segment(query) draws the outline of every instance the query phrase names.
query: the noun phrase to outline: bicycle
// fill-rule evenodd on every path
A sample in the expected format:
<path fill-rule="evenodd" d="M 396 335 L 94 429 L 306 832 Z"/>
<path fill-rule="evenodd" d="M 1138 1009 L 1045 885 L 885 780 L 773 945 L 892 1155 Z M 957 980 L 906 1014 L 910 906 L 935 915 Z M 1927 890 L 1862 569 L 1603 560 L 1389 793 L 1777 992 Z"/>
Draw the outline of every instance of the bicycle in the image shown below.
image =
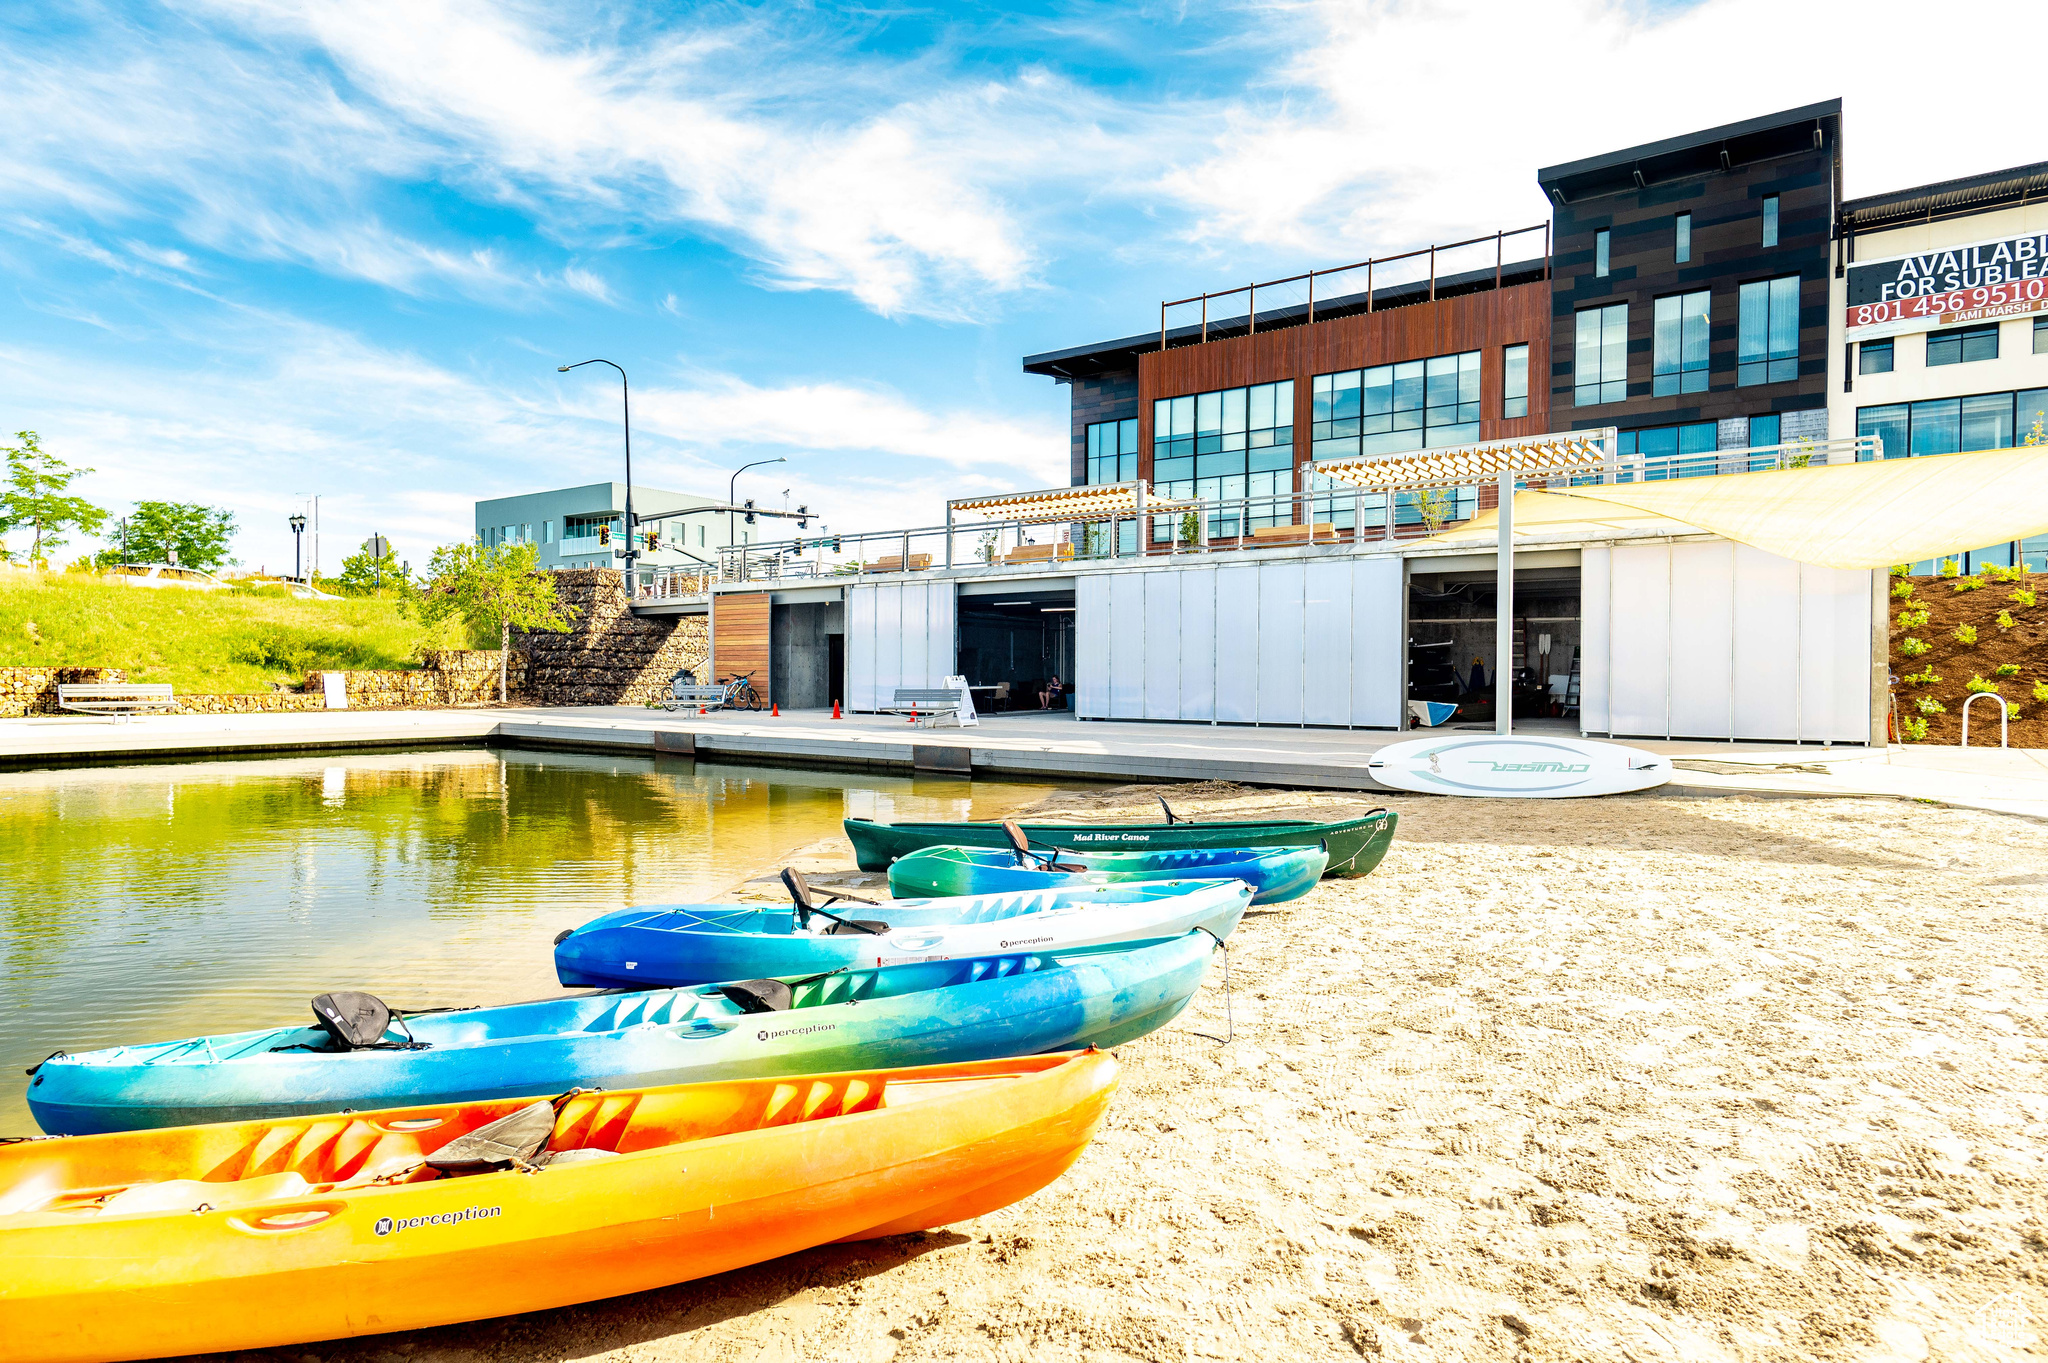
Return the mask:
<path fill-rule="evenodd" d="M 728 681 L 726 698 L 724 702 L 725 708 L 757 711 L 763 707 L 763 702 L 752 681 L 753 673 L 736 675 Z"/>

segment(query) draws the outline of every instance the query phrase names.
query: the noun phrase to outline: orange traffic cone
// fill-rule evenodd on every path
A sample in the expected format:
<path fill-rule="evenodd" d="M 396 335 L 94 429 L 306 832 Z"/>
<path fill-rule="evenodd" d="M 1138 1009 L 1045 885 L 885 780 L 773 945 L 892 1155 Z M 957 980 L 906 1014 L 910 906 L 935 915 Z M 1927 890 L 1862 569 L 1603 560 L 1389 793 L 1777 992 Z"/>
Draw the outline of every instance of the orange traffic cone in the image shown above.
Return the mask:
<path fill-rule="evenodd" d="M 700 704 L 698 714 L 701 718 L 706 715 L 706 709 Z"/>
<path fill-rule="evenodd" d="M 779 717 L 779 703 L 771 702 L 771 717 Z"/>
<path fill-rule="evenodd" d="M 907 722 L 914 727 L 918 721 L 918 714 L 914 703 Z"/>
<path fill-rule="evenodd" d="M 833 702 L 833 711 L 832 718 L 836 720 L 841 718 L 840 700 L 836 699 Z"/>

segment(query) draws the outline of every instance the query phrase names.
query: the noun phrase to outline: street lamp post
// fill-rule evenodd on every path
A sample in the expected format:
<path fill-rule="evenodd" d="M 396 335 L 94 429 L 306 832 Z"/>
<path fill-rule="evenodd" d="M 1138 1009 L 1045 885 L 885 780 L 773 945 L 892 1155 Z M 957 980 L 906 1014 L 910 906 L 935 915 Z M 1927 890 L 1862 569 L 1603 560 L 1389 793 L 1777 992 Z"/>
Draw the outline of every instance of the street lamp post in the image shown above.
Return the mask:
<path fill-rule="evenodd" d="M 300 577 L 302 569 L 302 553 L 303 534 L 308 520 L 303 514 L 295 514 L 290 517 L 288 522 L 294 535 L 294 561 L 295 565 L 294 580 Z"/>
<path fill-rule="evenodd" d="M 728 549 L 737 539 L 736 528 L 732 507 L 736 493 L 736 482 L 739 475 L 752 468 L 778 463 L 787 462 L 786 458 L 780 457 L 772 459 L 757 461 L 745 465 L 735 471 L 729 483 L 729 491 L 728 500 L 729 512 Z"/>
<path fill-rule="evenodd" d="M 625 568 L 629 598 L 637 597 L 639 587 L 636 570 L 637 551 L 636 522 L 633 509 L 630 455 L 630 396 L 626 370 L 611 361 L 599 358 L 557 367 L 559 372 L 565 373 L 591 363 L 603 363 L 615 369 L 621 375 L 625 463 L 625 533 L 626 537 Z"/>

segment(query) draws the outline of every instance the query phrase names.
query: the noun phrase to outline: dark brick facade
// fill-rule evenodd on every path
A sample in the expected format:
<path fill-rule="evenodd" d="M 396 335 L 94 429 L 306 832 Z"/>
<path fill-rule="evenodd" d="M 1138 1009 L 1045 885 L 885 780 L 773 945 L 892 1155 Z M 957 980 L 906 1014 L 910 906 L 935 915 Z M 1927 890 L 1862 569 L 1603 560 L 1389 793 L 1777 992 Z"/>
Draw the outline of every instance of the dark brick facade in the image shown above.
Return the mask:
<path fill-rule="evenodd" d="M 1106 371 L 1095 375 L 1058 379 L 1071 388 L 1071 448 L 1070 481 L 1073 486 L 1087 482 L 1086 449 L 1086 426 L 1100 422 L 1133 419 L 1140 415 L 1138 373 L 1134 369 Z"/>
<path fill-rule="evenodd" d="M 1554 208 L 1551 404 L 1554 428 L 1577 429 L 1614 425 L 1624 430 L 1705 421 L 1725 422 L 1722 446 L 1750 415 L 1822 410 L 1827 404 L 1828 311 L 1833 219 L 1839 192 L 1839 110 L 1833 103 L 1545 170 L 1538 177 Z M 1746 282 L 1797 273 L 1800 277 L 1798 378 L 1746 387 L 1738 385 L 1738 290 Z M 1708 391 L 1659 397 L 1652 392 L 1655 301 L 1660 297 L 1705 289 L 1711 291 Z M 1627 400 L 1586 407 L 1573 405 L 1577 312 L 1617 301 L 1629 304 Z M 1762 246 L 1762 204 L 1768 195 L 1779 196 L 1779 239 L 1775 248 Z M 1675 260 L 1675 216 L 1691 213 L 1691 259 L 1682 265 Z M 1609 276 L 1595 275 L 1596 232 L 1611 232 Z M 1814 417 L 1785 425 L 1810 430 Z"/>

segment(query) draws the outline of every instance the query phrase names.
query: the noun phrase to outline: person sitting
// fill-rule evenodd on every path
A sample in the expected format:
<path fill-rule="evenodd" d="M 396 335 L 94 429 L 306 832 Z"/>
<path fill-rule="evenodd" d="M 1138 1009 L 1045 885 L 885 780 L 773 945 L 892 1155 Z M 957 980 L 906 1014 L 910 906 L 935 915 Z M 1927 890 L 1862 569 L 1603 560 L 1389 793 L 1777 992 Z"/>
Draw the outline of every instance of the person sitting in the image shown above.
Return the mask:
<path fill-rule="evenodd" d="M 1064 688 L 1060 679 L 1056 676 L 1050 678 L 1039 694 L 1040 708 L 1044 710 L 1057 708 L 1064 709 Z"/>

